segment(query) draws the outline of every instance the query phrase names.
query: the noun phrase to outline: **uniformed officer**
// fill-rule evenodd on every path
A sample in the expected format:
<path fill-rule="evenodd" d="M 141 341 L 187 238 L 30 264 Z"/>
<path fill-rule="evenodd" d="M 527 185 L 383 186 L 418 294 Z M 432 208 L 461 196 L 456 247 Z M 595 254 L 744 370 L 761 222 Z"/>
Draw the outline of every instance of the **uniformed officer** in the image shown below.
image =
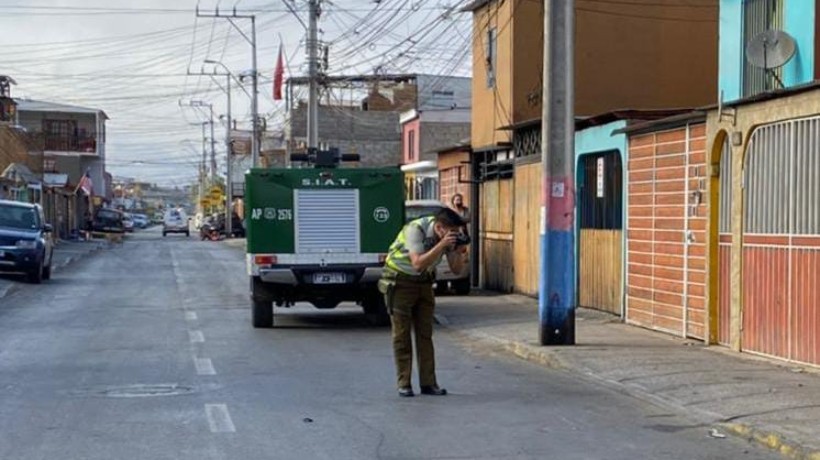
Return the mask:
<path fill-rule="evenodd" d="M 443 208 L 436 215 L 415 220 L 405 226 L 391 246 L 385 264 L 385 273 L 379 288 L 385 296 L 386 304 L 391 315 L 393 345 L 397 374 L 399 395 L 403 397 L 414 397 L 411 380 L 413 353 L 411 330 L 415 333 L 416 352 L 419 369 L 419 379 L 421 394 L 446 395 L 446 390 L 438 386 L 435 373 L 435 359 L 432 338 L 433 328 L 435 268 L 445 254 L 451 269 L 454 273 L 462 273 L 466 264 L 467 245 L 463 241 L 460 231 L 465 223 L 453 209 Z"/>

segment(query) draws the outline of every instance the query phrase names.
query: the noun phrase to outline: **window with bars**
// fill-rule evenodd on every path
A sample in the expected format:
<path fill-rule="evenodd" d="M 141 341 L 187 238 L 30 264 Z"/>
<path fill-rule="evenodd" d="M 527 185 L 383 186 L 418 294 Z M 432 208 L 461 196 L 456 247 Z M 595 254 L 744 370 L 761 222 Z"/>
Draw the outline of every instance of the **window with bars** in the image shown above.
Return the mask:
<path fill-rule="evenodd" d="M 516 130 L 514 133 L 513 140 L 515 155 L 516 158 L 532 157 L 541 155 L 541 126 L 539 125 Z"/>
<path fill-rule="evenodd" d="M 415 131 L 411 129 L 408 133 L 408 159 L 412 161 L 415 160 Z"/>
<path fill-rule="evenodd" d="M 514 173 L 514 162 L 513 151 L 504 151 L 475 153 L 478 158 L 476 174 L 475 175 L 481 181 L 495 180 L 512 178 Z"/>
<path fill-rule="evenodd" d="M 784 23 L 784 0 L 743 0 L 743 50 L 744 54 L 743 65 L 743 77 L 742 85 L 744 98 L 770 90 L 778 89 L 778 78 L 782 80 L 782 68 L 768 70 L 752 66 L 745 58 L 745 47 L 757 35 L 768 30 L 782 30 Z"/>
<path fill-rule="evenodd" d="M 578 191 L 578 196 L 580 215 L 580 228 L 587 229 L 622 229 L 623 219 L 623 177 L 621 157 L 618 151 L 605 152 L 607 153 L 586 155 L 582 157 L 579 163 L 580 177 Z"/>

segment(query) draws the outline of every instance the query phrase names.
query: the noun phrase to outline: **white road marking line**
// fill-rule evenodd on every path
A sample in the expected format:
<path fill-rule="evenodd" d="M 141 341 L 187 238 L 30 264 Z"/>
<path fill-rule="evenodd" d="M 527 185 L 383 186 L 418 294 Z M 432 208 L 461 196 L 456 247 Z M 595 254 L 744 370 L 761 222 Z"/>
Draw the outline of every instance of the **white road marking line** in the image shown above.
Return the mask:
<path fill-rule="evenodd" d="M 198 375 L 216 375 L 216 372 L 213 366 L 211 358 L 202 358 L 194 357 L 194 362 L 196 369 Z"/>
<path fill-rule="evenodd" d="M 188 331 L 189 335 L 190 342 L 193 343 L 202 343 L 205 341 L 204 336 L 202 332 L 198 330 L 193 330 L 195 331 Z"/>
<path fill-rule="evenodd" d="M 227 406 L 224 404 L 205 404 L 205 409 L 211 433 L 231 433 L 236 431 L 235 427 L 230 416 Z"/>
<path fill-rule="evenodd" d="M 197 321 L 198 319 L 196 312 L 195 312 L 187 311 L 189 312 L 185 312 L 185 319 L 189 321 Z"/>

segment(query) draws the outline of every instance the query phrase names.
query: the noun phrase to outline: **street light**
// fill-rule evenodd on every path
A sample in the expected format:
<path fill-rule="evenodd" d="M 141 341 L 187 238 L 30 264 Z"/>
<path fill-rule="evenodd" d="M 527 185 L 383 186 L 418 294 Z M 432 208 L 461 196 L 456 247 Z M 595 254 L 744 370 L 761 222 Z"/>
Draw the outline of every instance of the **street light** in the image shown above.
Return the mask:
<path fill-rule="evenodd" d="M 225 223 L 226 235 L 230 238 L 232 234 L 232 202 L 233 198 L 232 187 L 232 151 L 231 128 L 232 123 L 231 118 L 231 80 L 233 76 L 229 68 L 223 63 L 219 61 L 209 59 L 204 61 L 206 63 L 220 66 L 225 70 L 226 82 L 227 108 L 227 118 L 225 139 L 227 171 L 226 174 L 226 196 Z M 256 128 L 254 125 L 254 134 Z"/>
<path fill-rule="evenodd" d="M 204 207 L 202 204 L 204 197 L 204 191 L 206 155 L 206 136 L 205 127 L 210 123 L 212 127 L 212 122 L 209 122 L 194 123 L 188 123 L 193 126 L 202 126 L 202 160 L 199 175 L 199 203 L 197 204 L 201 209 L 204 217 L 205 211 Z M 190 147 L 189 143 L 188 147 Z"/>
<path fill-rule="evenodd" d="M 207 107 L 209 110 L 209 120 L 211 132 L 211 177 L 212 181 L 215 181 L 216 171 L 215 140 L 214 133 L 213 118 L 213 105 L 209 103 L 199 100 L 191 100 L 187 105 L 191 107 Z"/>

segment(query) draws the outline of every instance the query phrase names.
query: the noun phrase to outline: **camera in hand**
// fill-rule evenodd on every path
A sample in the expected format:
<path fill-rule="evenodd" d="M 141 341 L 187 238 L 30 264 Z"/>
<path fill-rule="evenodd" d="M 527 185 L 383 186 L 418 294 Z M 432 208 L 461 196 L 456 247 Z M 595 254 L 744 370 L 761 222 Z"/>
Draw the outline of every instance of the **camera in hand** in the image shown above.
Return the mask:
<path fill-rule="evenodd" d="M 457 235 L 455 243 L 456 248 L 457 247 L 471 244 L 471 239 L 469 235 L 465 233 L 462 232 Z"/>

